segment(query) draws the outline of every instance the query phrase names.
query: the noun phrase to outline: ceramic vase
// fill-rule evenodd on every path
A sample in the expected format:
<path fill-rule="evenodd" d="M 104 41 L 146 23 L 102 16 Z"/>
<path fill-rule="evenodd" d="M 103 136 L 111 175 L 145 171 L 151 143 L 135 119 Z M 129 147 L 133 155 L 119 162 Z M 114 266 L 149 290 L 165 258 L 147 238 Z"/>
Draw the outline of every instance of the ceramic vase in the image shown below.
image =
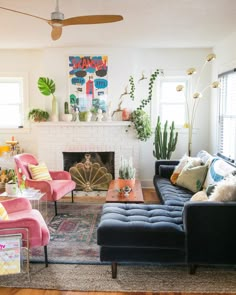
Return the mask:
<path fill-rule="evenodd" d="M 5 186 L 5 190 L 8 196 L 16 196 L 18 193 L 18 184 L 16 183 L 6 183 Z"/>
<path fill-rule="evenodd" d="M 52 103 L 52 110 L 51 119 L 53 122 L 57 122 L 58 120 L 58 104 L 57 100 L 55 96 L 53 96 Z"/>

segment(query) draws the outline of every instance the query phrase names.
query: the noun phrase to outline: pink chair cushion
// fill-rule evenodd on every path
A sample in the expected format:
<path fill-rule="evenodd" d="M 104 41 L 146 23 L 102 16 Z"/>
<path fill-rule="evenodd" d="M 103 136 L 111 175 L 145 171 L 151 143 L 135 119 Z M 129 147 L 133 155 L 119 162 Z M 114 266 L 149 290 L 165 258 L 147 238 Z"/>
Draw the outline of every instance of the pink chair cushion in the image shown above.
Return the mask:
<path fill-rule="evenodd" d="M 0 231 L 0 234 L 8 234 L 21 233 L 24 239 L 26 239 L 26 230 L 18 228 L 27 228 L 29 233 L 29 247 L 31 248 L 33 247 L 44 246 L 48 244 L 50 240 L 50 234 L 47 226 L 41 214 L 38 210 L 32 209 L 31 205 L 28 199 L 22 198 L 18 198 L 10 200 L 0 202 L 4 205 L 10 219 L 5 221 L 0 221 L 0 229 L 4 229 L 4 231 Z M 26 242 L 23 243 L 26 245 Z"/>
<path fill-rule="evenodd" d="M 58 200 L 60 199 L 69 192 L 70 192 L 75 189 L 75 187 L 76 185 L 74 181 L 70 180 L 55 180 L 51 181 L 48 182 L 51 182 L 51 186 L 53 190 L 52 199 L 53 201 Z M 49 201 L 49 198 L 48 199 Z"/>

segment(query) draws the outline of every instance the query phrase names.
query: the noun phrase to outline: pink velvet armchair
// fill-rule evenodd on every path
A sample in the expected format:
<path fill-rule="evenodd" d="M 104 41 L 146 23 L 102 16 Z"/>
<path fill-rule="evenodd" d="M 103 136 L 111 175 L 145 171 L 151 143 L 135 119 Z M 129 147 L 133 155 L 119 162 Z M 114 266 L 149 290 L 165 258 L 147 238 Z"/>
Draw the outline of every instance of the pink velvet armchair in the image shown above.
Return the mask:
<path fill-rule="evenodd" d="M 42 192 L 46 194 L 45 198 L 49 201 L 53 201 L 55 205 L 55 215 L 57 215 L 57 201 L 59 200 L 68 193 L 72 192 L 72 203 L 73 201 L 73 191 L 76 187 L 76 183 L 72 180 L 69 172 L 65 171 L 53 171 L 49 170 L 49 173 L 52 179 L 53 180 L 33 180 L 27 164 L 37 165 L 39 164 L 37 159 L 31 154 L 25 153 L 14 156 L 14 158 L 18 180 L 20 183 L 22 180 L 22 175 L 25 175 L 26 179 L 25 183 L 27 187 L 32 187 L 30 188 L 38 189 Z"/>
<path fill-rule="evenodd" d="M 50 234 L 47 226 L 41 214 L 38 210 L 32 208 L 30 201 L 28 199 L 21 197 L 18 198 L 4 201 L 1 202 L 7 213 L 9 220 L 0 220 L 0 235 L 22 234 L 23 244 L 24 247 L 28 247 L 30 249 L 35 247 L 44 246 L 45 261 L 46 268 L 48 265 L 47 246 L 50 240 Z M 27 231 L 28 233 L 28 246 L 27 244 Z"/>

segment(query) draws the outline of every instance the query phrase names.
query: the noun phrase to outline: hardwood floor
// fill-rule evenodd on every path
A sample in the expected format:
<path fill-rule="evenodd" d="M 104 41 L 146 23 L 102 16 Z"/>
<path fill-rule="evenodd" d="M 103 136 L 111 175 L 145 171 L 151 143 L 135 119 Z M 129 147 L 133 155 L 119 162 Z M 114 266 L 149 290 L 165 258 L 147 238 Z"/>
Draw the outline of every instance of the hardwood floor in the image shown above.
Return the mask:
<path fill-rule="evenodd" d="M 200 292 L 149 292 L 151 291 L 143 292 L 91 292 L 71 291 L 48 290 L 34 289 L 26 289 L 10 288 L 6 288 L 0 287 L 0 295 L 126 295 L 130 294 L 135 295 L 206 295 L 204 294 L 211 295 L 236 295 L 236 291 L 235 293 L 221 293 L 223 292 L 217 293 L 212 293 L 206 292 L 208 293 Z M 144 198 L 145 202 L 149 203 L 153 202 L 158 203 L 157 197 L 154 189 L 143 189 Z"/>
<path fill-rule="evenodd" d="M 206 292 L 208 293 L 196 292 L 192 293 L 182 292 L 91 292 L 69 291 L 47 290 L 30 289 L 26 289 L 6 288 L 0 288 L 0 294 L 3 295 L 132 295 L 184 295 L 206 295 L 204 294 L 211 295 L 231 295 L 236 294 L 236 293 L 212 293 Z"/>

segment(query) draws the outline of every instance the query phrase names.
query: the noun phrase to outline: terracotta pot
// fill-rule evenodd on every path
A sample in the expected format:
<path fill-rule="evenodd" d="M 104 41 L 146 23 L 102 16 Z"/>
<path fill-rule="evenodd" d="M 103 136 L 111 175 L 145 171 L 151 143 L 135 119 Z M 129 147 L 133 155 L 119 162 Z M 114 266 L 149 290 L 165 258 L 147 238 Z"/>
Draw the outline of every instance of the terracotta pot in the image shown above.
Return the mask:
<path fill-rule="evenodd" d="M 119 189 L 123 189 L 125 186 L 129 186 L 130 188 L 134 188 L 135 183 L 135 179 L 120 179 L 119 177 L 118 182 Z"/>
<path fill-rule="evenodd" d="M 122 111 L 122 120 L 124 121 L 128 121 L 130 118 L 130 111 L 126 108 L 125 107 Z"/>

